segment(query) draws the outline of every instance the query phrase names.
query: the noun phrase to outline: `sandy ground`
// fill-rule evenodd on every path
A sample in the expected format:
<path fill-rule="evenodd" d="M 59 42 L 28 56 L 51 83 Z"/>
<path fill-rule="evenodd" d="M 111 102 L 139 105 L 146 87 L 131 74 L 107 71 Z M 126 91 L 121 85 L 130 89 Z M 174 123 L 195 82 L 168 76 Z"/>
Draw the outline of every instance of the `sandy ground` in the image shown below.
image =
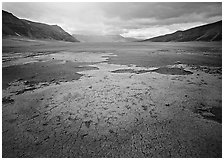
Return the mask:
<path fill-rule="evenodd" d="M 108 56 L 117 56 L 110 53 L 97 54 L 85 53 L 79 54 L 63 53 L 47 55 L 43 58 L 46 59 L 68 60 L 82 62 L 98 62 L 89 66 L 98 68 L 98 70 L 88 70 L 77 72 L 83 75 L 79 80 L 68 82 L 52 83 L 47 85 L 41 84 L 35 85 L 35 90 L 29 90 L 23 81 L 14 81 L 8 88 L 3 90 L 2 129 L 3 157 L 221 157 L 222 151 L 222 127 L 220 119 L 216 114 L 211 112 L 212 108 L 221 111 L 221 105 L 222 101 L 221 92 L 221 73 L 215 72 L 221 68 L 199 68 L 180 64 L 168 67 L 180 68 L 185 71 L 191 71 L 192 74 L 180 75 L 162 74 L 155 72 L 112 72 L 118 70 L 136 71 L 147 70 L 155 70 L 155 68 L 150 68 L 113 64 L 106 63 Z M 39 60 L 44 57 L 40 56 L 27 60 L 32 62 L 34 58 Z M 22 63 L 27 62 L 23 58 Z M 13 65 L 19 62 L 14 61 Z M 17 93 L 22 90 L 25 92 Z"/>

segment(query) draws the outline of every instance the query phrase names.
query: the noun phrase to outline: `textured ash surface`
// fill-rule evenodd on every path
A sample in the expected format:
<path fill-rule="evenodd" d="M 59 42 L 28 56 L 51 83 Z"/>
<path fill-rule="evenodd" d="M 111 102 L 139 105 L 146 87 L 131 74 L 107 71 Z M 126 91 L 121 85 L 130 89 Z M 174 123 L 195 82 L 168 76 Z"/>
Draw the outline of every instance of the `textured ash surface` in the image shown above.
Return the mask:
<path fill-rule="evenodd" d="M 76 72 L 82 75 L 79 80 L 64 82 L 48 82 L 31 85 L 22 80 L 17 81 L 13 81 L 9 87 L 3 90 L 2 127 L 2 151 L 3 157 L 139 157 L 221 157 L 222 153 L 222 125 L 220 119 L 220 115 L 216 114 L 215 110 L 220 110 L 222 106 L 221 87 L 221 71 L 220 67 L 197 67 L 179 64 L 168 66 L 183 69 L 193 74 L 181 75 L 160 74 L 155 72 L 148 72 L 137 74 L 135 72 L 127 73 L 114 73 L 111 71 L 120 70 L 136 71 L 151 70 L 155 70 L 155 68 L 149 68 L 105 63 L 105 56 L 112 56 L 111 52 L 99 54 L 84 53 L 80 54 L 72 54 L 68 53 L 61 53 L 46 56 L 54 56 L 56 60 L 69 60 L 74 61 L 83 62 L 97 62 L 87 67 L 99 68 L 96 70 L 87 70 Z"/>

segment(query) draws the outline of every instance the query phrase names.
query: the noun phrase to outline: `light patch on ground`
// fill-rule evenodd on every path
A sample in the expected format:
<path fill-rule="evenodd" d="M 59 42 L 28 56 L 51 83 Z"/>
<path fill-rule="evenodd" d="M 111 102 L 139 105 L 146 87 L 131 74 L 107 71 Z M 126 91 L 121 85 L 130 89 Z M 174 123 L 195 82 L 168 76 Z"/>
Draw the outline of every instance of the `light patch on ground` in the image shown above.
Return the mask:
<path fill-rule="evenodd" d="M 107 56 L 117 56 L 112 53 L 100 53 L 84 52 L 80 52 L 76 53 L 72 52 L 59 52 L 61 53 L 51 54 L 49 56 L 57 60 L 67 60 L 77 62 L 98 62 L 107 61 Z"/>

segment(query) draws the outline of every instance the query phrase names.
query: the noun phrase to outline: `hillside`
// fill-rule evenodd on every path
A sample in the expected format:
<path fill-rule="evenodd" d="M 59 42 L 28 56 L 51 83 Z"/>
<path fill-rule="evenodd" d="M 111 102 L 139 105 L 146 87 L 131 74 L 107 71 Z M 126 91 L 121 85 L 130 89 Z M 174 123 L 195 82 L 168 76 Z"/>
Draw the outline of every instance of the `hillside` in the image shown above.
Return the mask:
<path fill-rule="evenodd" d="M 176 42 L 195 41 L 221 41 L 222 39 L 222 21 L 218 21 L 218 22 L 213 23 L 197 27 L 192 28 L 187 30 L 182 31 L 178 31 L 171 34 L 168 34 L 152 38 L 144 40 L 143 41 L 162 42 L 176 41 Z"/>
<path fill-rule="evenodd" d="M 66 41 L 73 42 L 78 42 L 78 40 L 66 32 L 60 27 L 56 25 L 46 25 L 48 24 L 34 22 L 23 19 L 20 19 L 15 16 L 11 13 L 2 10 L 2 33 L 3 37 L 11 36 L 15 36 L 26 37 L 34 39 L 50 39 Z"/>
<path fill-rule="evenodd" d="M 85 35 L 77 34 L 73 34 L 73 36 L 77 38 L 79 41 L 84 42 L 130 42 L 137 41 L 137 39 L 131 38 L 127 38 L 123 37 L 120 35 Z"/>

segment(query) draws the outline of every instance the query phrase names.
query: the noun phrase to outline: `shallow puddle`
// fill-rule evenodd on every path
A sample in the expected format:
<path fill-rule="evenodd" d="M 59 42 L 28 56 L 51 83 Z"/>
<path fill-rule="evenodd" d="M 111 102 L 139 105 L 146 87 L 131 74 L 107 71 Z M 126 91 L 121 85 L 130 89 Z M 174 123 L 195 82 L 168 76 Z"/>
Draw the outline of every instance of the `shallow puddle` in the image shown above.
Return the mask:
<path fill-rule="evenodd" d="M 190 71 L 187 71 L 181 68 L 174 68 L 162 67 L 157 69 L 151 70 L 142 70 L 126 69 L 120 69 L 112 71 L 110 72 L 115 73 L 132 73 L 139 74 L 149 72 L 156 72 L 161 74 L 174 75 L 183 75 L 194 74 Z"/>
<path fill-rule="evenodd" d="M 156 72 L 161 74 L 176 75 L 186 75 L 193 74 L 193 72 L 184 70 L 185 69 L 179 68 L 174 68 L 163 67 L 153 70 L 152 71 L 152 72 Z"/>
<path fill-rule="evenodd" d="M 45 62 L 41 62 L 31 63 L 20 65 L 6 67 L 2 68 L 3 76 L 3 81 L 2 86 L 3 84 L 3 89 L 5 89 L 10 86 L 10 82 L 21 80 L 22 81 L 27 81 L 33 84 L 37 84 L 41 82 L 57 82 L 61 81 L 64 82 L 68 81 L 77 80 L 83 75 L 76 72 L 78 72 L 86 70 L 98 70 L 98 68 L 97 67 L 93 67 L 87 66 L 90 64 L 88 63 L 81 63 L 77 62 L 77 63 L 69 61 L 63 64 L 56 60 L 50 60 L 52 61 Z"/>
<path fill-rule="evenodd" d="M 113 73 L 132 73 L 139 74 L 148 72 L 152 72 L 149 70 L 141 70 L 127 69 L 117 69 L 119 70 L 110 71 Z"/>

